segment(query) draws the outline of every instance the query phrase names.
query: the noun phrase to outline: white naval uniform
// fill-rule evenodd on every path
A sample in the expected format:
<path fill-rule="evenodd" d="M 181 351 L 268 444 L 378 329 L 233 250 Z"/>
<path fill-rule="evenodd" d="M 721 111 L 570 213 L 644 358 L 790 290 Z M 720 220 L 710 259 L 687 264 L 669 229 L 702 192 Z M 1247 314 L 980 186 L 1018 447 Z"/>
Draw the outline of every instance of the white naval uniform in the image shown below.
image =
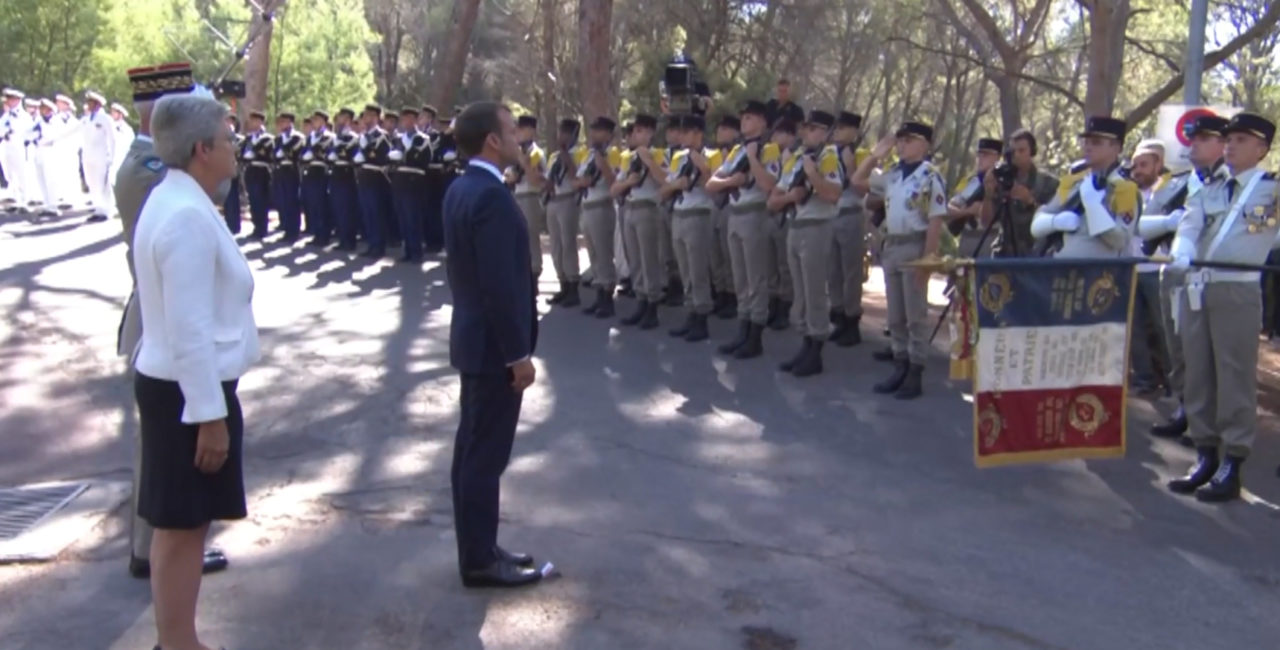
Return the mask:
<path fill-rule="evenodd" d="M 26 142 L 33 125 L 31 119 L 19 102 L 14 108 L 5 110 L 0 117 L 0 138 L 4 138 L 0 145 L 0 164 L 3 168 L 8 185 L 7 196 L 15 201 L 18 206 L 25 206 L 30 199 L 34 198 L 33 188 L 25 187 L 28 176 L 26 169 L 28 163 L 26 155 Z"/>
<path fill-rule="evenodd" d="M 115 131 L 112 119 L 105 110 L 100 109 L 85 115 L 82 121 L 83 145 L 81 160 L 83 165 L 85 182 L 88 187 L 90 205 L 94 214 L 109 216 L 114 210 L 114 203 L 109 176 L 115 153 Z"/>
<path fill-rule="evenodd" d="M 117 174 L 127 155 L 135 135 L 134 131 L 125 118 L 117 120 L 113 119 L 113 126 L 114 144 L 112 161 L 109 169 L 108 180 L 114 197 L 114 190 Z"/>

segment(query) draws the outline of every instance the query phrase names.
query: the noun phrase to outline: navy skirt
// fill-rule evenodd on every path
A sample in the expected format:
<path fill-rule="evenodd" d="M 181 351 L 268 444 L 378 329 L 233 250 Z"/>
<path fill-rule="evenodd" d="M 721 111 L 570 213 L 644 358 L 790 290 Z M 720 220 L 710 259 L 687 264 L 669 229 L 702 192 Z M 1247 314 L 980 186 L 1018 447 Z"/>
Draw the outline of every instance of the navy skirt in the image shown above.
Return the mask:
<path fill-rule="evenodd" d="M 216 520 L 244 519 L 247 514 L 242 468 L 243 416 L 236 394 L 237 381 L 222 382 L 222 387 L 228 408 L 227 423 L 230 445 L 227 459 L 221 469 L 213 474 L 204 474 L 195 465 L 198 425 L 183 424 L 180 418 L 186 402 L 177 382 L 153 378 L 135 372 L 135 393 L 140 419 L 142 454 L 137 501 L 138 515 L 156 529 L 194 529 Z"/>

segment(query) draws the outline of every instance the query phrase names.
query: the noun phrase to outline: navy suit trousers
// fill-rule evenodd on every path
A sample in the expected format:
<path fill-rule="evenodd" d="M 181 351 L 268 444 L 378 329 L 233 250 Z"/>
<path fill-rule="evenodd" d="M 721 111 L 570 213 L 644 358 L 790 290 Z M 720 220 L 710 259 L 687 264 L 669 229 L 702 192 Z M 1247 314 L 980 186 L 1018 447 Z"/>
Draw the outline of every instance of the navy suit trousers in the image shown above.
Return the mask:
<path fill-rule="evenodd" d="M 500 479 L 510 459 L 523 393 L 513 390 L 509 373 L 497 374 L 462 374 L 461 379 L 461 417 L 456 435 L 451 478 L 459 568 L 462 572 L 485 568 L 498 559 L 496 551 L 499 510 Z"/>

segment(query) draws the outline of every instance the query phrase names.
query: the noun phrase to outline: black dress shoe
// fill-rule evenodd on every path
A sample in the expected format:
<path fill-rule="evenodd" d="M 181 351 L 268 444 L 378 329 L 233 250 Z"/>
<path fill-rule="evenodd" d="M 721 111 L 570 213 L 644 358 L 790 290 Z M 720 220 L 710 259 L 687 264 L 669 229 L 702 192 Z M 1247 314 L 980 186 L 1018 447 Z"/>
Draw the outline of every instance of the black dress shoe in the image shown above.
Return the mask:
<path fill-rule="evenodd" d="M 226 556 L 222 551 L 215 549 L 209 549 L 204 552 L 202 574 L 211 574 L 225 570 L 230 565 Z M 148 560 L 131 556 L 129 563 L 129 573 L 134 577 L 140 579 L 150 578 L 150 565 Z"/>
<path fill-rule="evenodd" d="M 464 586 L 470 588 L 482 588 L 489 587 L 508 588 L 525 586 L 535 584 L 541 580 L 541 573 L 534 569 L 522 566 L 504 560 L 500 560 L 483 569 L 462 572 L 461 577 Z"/>
<path fill-rule="evenodd" d="M 496 551 L 500 559 L 514 564 L 518 566 L 529 567 L 534 567 L 534 559 L 532 555 L 524 553 L 512 552 L 497 546 Z"/>
<path fill-rule="evenodd" d="M 1213 503 L 1221 503 L 1239 499 L 1241 492 L 1241 466 L 1246 460 L 1242 457 L 1228 455 L 1222 462 L 1219 468 L 1207 485 L 1196 490 L 1195 495 L 1196 499 L 1202 502 Z"/>

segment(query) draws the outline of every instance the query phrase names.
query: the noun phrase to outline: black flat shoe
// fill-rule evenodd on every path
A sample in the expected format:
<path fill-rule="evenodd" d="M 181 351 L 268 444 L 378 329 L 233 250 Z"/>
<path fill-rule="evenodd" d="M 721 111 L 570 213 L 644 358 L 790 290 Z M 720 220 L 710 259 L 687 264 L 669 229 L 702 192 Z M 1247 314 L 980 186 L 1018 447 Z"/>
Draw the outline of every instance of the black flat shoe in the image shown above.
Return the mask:
<path fill-rule="evenodd" d="M 471 588 L 510 588 L 526 586 L 535 584 L 541 580 L 541 573 L 531 568 L 516 565 L 510 562 L 500 560 L 483 569 L 464 571 L 461 576 L 464 587 Z"/>
<path fill-rule="evenodd" d="M 508 561 L 518 566 L 528 567 L 532 568 L 534 565 L 534 559 L 532 555 L 524 553 L 515 552 L 511 552 L 498 546 L 496 550 L 500 560 Z"/>
<path fill-rule="evenodd" d="M 202 574 L 211 574 L 226 570 L 229 565 L 229 560 L 221 550 L 210 549 L 205 551 L 203 558 Z M 147 579 L 150 575 L 150 561 L 131 556 L 128 567 L 129 572 L 134 578 Z"/>

